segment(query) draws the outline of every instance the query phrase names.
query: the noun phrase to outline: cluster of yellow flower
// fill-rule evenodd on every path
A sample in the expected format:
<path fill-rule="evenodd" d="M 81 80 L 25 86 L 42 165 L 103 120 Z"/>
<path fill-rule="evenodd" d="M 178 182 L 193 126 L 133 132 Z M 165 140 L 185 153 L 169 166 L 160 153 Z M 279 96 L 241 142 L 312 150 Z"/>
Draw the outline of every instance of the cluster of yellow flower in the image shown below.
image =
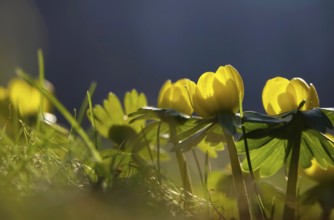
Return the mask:
<path fill-rule="evenodd" d="M 192 81 L 188 79 L 180 79 L 173 84 L 169 79 L 161 88 L 158 100 L 158 107 L 163 108 L 170 108 L 186 114 L 192 114 L 194 110 L 200 117 L 208 117 L 222 113 L 234 113 L 238 112 L 244 97 L 244 87 L 242 78 L 236 69 L 232 65 L 220 66 L 216 72 L 206 72 L 200 76 L 196 84 Z M 297 109 L 300 103 L 305 100 L 305 105 L 299 110 L 308 110 L 319 106 L 319 99 L 315 88 L 312 84 L 308 85 L 302 78 L 294 78 L 290 80 L 280 77 L 276 77 L 267 81 L 262 94 L 262 99 L 265 110 L 270 115 L 275 115 Z"/>
<path fill-rule="evenodd" d="M 232 65 L 220 66 L 216 72 L 206 72 L 202 74 L 196 83 L 188 79 L 181 79 L 173 83 L 169 80 L 165 82 L 160 91 L 158 99 L 158 107 L 163 108 L 170 108 L 183 113 L 190 115 L 194 112 L 198 115 L 205 118 L 224 113 L 237 113 L 241 107 L 244 96 L 244 87 L 242 78 L 236 69 Z M 290 80 L 282 77 L 276 77 L 267 81 L 262 92 L 262 100 L 264 108 L 268 115 L 276 115 L 298 109 L 301 102 L 306 102 L 299 110 L 304 111 L 319 107 L 319 100 L 317 92 L 315 88 L 312 84 L 307 84 L 302 78 L 294 78 Z M 334 174 L 334 167 L 328 167 L 327 171 L 321 169 L 315 160 L 312 160 L 312 166 L 306 170 L 305 174 L 314 179 L 320 181 L 326 176 L 327 179 L 332 177 L 327 176 L 329 173 Z"/>

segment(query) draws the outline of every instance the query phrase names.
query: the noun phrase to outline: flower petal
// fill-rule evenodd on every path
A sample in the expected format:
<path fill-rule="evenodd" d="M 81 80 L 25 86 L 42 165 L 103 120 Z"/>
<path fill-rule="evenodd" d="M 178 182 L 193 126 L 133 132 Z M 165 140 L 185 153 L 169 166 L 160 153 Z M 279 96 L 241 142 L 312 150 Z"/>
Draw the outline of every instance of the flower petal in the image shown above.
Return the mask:
<path fill-rule="evenodd" d="M 236 69 L 231 65 L 226 65 L 218 68 L 218 69 L 216 72 L 216 76 L 219 80 L 223 81 L 227 81 L 228 79 L 232 79 L 235 83 L 237 87 L 240 99 L 242 100 L 244 96 L 244 86 L 243 81 L 240 75 Z"/>
<path fill-rule="evenodd" d="M 158 102 L 158 107 L 163 108 L 170 108 L 175 110 L 189 115 L 193 113 L 193 108 L 190 99 L 189 94 L 186 87 L 188 85 L 193 92 L 195 85 L 195 84 L 188 79 L 181 79 L 173 83 L 169 80 L 166 81 L 162 87 L 159 93 Z"/>
<path fill-rule="evenodd" d="M 218 105 L 218 109 L 219 113 L 224 113 L 222 112 L 229 113 L 236 113 L 239 109 L 239 91 L 237 87 L 236 83 L 233 79 L 229 78 L 226 82 L 223 83 L 218 79 L 216 77 L 213 83 L 213 88 L 215 92 L 214 96 Z"/>
<path fill-rule="evenodd" d="M 34 88 L 24 81 L 18 78 L 15 78 L 10 81 L 8 85 L 9 95 L 10 100 L 14 108 L 18 109 L 20 115 L 24 116 L 37 114 L 41 106 L 41 101 L 42 96 L 38 90 Z M 46 100 L 44 100 L 44 109 L 45 111 Z"/>
<path fill-rule="evenodd" d="M 318 95 L 316 90 L 313 84 L 311 82 L 310 87 L 309 102 L 306 104 L 308 104 L 307 107 L 308 109 L 312 109 L 316 107 L 319 107 L 320 105 Z"/>
<path fill-rule="evenodd" d="M 202 117 L 208 117 L 209 115 L 209 113 L 205 108 L 206 105 L 205 100 L 199 87 L 196 87 L 195 90 L 192 100 L 193 104 L 193 108 L 194 110 L 197 114 L 198 115 Z"/>
<path fill-rule="evenodd" d="M 300 103 L 304 100 L 306 101 L 309 100 L 309 92 L 310 88 L 306 82 L 302 79 L 300 78 L 294 78 L 290 80 L 290 83 L 287 89 L 287 91 L 293 93 L 295 103 L 297 106 L 298 107 Z M 306 104 L 304 104 L 304 106 L 300 109 L 302 110 L 306 110 L 307 108 Z"/>
<path fill-rule="evenodd" d="M 195 87 L 195 83 L 191 81 L 188 79 L 180 79 L 174 84 L 175 86 L 175 90 L 179 90 L 177 91 L 181 94 L 174 93 L 176 94 L 173 94 L 173 98 L 177 97 L 175 96 L 179 96 L 179 97 L 178 101 L 174 101 L 172 102 L 176 105 L 172 107 L 174 107 L 181 112 L 182 112 L 189 115 L 193 113 L 192 100 L 191 102 L 192 96 L 192 95 L 194 92 Z M 177 109 L 176 106 L 180 106 L 180 109 Z"/>
<path fill-rule="evenodd" d="M 196 89 L 193 98 L 193 103 L 195 112 L 199 115 L 203 117 L 207 117 L 213 114 L 217 111 L 218 107 L 216 100 L 214 96 L 213 83 L 215 76 L 216 75 L 212 72 L 207 72 L 203 74 L 202 74 L 199 79 L 197 83 Z"/>
<path fill-rule="evenodd" d="M 186 91 L 191 105 L 193 105 L 193 96 L 195 92 L 196 86 L 196 84 L 192 81 L 188 79 L 187 78 L 184 82 L 184 86 Z"/>
<path fill-rule="evenodd" d="M 289 84 L 290 83 L 288 79 L 281 77 L 276 77 L 267 81 L 264 87 L 262 94 L 262 100 L 265 111 L 270 115 L 273 115 L 281 113 L 283 109 L 281 108 L 280 104 L 286 104 L 282 102 L 283 100 L 281 97 L 280 100 L 281 103 L 279 103 L 279 96 L 286 93 L 286 90 Z"/>
<path fill-rule="evenodd" d="M 278 94 L 277 101 L 278 105 L 275 111 L 276 111 L 276 114 L 280 114 L 282 113 L 291 111 L 297 109 L 298 107 L 294 94 L 288 91 L 279 95 Z"/>
<path fill-rule="evenodd" d="M 159 108 L 165 108 L 164 106 L 168 105 L 166 103 L 166 96 L 167 90 L 171 90 L 170 89 L 172 85 L 172 84 L 171 80 L 167 80 L 163 85 L 160 90 L 158 97 L 158 101 L 157 103 L 159 104 L 157 104 Z"/>
<path fill-rule="evenodd" d="M 1 101 L 7 98 L 8 96 L 8 92 L 6 88 L 0 86 L 0 101 Z"/>

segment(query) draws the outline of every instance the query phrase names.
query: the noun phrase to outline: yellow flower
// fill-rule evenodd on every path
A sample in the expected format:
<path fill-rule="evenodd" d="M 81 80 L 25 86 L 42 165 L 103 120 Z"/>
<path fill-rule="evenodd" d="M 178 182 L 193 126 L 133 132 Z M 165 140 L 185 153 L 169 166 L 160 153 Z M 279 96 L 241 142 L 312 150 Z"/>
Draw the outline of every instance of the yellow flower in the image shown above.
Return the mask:
<path fill-rule="evenodd" d="M 6 99 L 7 99 L 8 95 L 8 92 L 6 88 L 0 86 L 0 101 L 2 101 Z"/>
<path fill-rule="evenodd" d="M 188 79 L 181 79 L 172 84 L 171 80 L 167 80 L 163 85 L 160 90 L 158 100 L 158 107 L 161 108 L 170 108 L 185 114 L 190 115 L 193 113 L 193 109 L 190 98 L 193 91 L 195 87 L 195 83 Z"/>
<path fill-rule="evenodd" d="M 48 101 L 44 97 L 42 100 L 42 96 L 40 92 L 35 88 L 31 86 L 26 82 L 23 80 L 18 78 L 14 78 L 9 82 L 8 87 L 9 97 L 10 101 L 14 108 L 18 110 L 19 114 L 22 116 L 36 115 L 38 113 L 41 106 L 43 103 L 43 111 L 50 111 L 50 105 Z"/>
<path fill-rule="evenodd" d="M 263 105 L 266 111 L 270 115 L 274 115 L 279 114 L 297 109 L 300 103 L 304 100 L 306 101 L 304 105 L 300 110 L 309 110 L 319 106 L 319 101 L 317 93 L 315 88 L 312 84 L 308 85 L 303 79 L 299 78 L 294 78 L 289 81 L 288 79 L 281 77 L 275 77 L 275 78 L 268 80 L 263 90 L 262 97 Z"/>
<path fill-rule="evenodd" d="M 321 168 L 317 162 L 313 158 L 311 167 L 304 169 L 303 173 L 308 177 L 314 180 L 319 182 L 323 182 L 334 181 L 334 166 L 330 166 L 330 165 L 325 169 Z"/>
<path fill-rule="evenodd" d="M 243 99 L 244 95 L 244 87 L 242 79 L 238 72 L 234 67 L 229 65 L 219 67 L 216 73 L 212 72 L 206 72 L 200 76 L 193 94 L 193 103 L 194 111 L 199 115 L 203 117 L 208 117 L 216 115 L 220 113 L 235 113 L 239 110 L 239 106 Z"/>

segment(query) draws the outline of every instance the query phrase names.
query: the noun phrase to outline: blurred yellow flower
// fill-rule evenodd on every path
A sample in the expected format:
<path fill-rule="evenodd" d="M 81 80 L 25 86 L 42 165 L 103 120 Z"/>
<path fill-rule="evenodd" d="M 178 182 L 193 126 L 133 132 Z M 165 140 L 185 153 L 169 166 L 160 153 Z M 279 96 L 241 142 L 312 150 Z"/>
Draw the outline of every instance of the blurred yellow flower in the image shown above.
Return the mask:
<path fill-rule="evenodd" d="M 325 182 L 334 181 L 334 166 L 330 166 L 330 165 L 325 169 L 321 168 L 317 162 L 313 158 L 311 167 L 308 168 L 303 171 L 306 176 L 316 181 L 321 182 Z"/>
<path fill-rule="evenodd" d="M 299 78 L 294 78 L 289 81 L 288 79 L 281 77 L 275 77 L 275 78 L 268 80 L 265 85 L 262 94 L 262 100 L 265 111 L 270 115 L 274 115 L 279 114 L 297 109 L 300 103 L 304 100 L 306 101 L 304 105 L 300 110 L 309 110 L 319 106 L 319 101 L 318 97 L 317 92 L 313 84 L 308 85 L 303 79 Z"/>
<path fill-rule="evenodd" d="M 206 72 L 202 74 L 198 80 L 192 99 L 194 110 L 199 116 L 204 117 L 208 117 L 216 115 L 220 113 L 236 113 L 239 109 L 244 96 L 244 87 L 242 79 L 239 73 L 234 67 L 229 65 L 219 67 L 216 73 L 212 72 Z"/>
<path fill-rule="evenodd" d="M 325 169 L 321 168 L 321 167 L 315 159 L 312 159 L 312 165 L 308 168 L 303 170 L 303 173 L 308 177 L 316 181 L 321 182 L 325 182 L 334 181 L 334 166 L 332 165 L 327 165 L 329 166 Z M 330 134 L 327 133 L 325 136 L 334 142 L 334 136 Z"/>
<path fill-rule="evenodd" d="M 47 112 L 51 110 L 51 108 L 50 104 L 47 99 L 43 98 L 41 94 L 37 89 L 33 87 L 23 80 L 18 78 L 14 78 L 9 82 L 8 87 L 8 93 L 10 101 L 13 106 L 19 113 L 22 116 L 36 115 L 39 111 L 42 104 L 43 106 L 43 111 Z"/>
<path fill-rule="evenodd" d="M 6 88 L 0 86 L 0 101 L 1 101 L 5 100 L 8 96 L 8 92 Z"/>
<path fill-rule="evenodd" d="M 195 83 L 188 79 L 181 79 L 172 84 L 171 80 L 167 80 L 163 85 L 160 90 L 158 100 L 158 107 L 161 108 L 170 108 L 185 114 L 190 115 L 193 113 L 193 109 L 190 98 L 195 88 Z"/>

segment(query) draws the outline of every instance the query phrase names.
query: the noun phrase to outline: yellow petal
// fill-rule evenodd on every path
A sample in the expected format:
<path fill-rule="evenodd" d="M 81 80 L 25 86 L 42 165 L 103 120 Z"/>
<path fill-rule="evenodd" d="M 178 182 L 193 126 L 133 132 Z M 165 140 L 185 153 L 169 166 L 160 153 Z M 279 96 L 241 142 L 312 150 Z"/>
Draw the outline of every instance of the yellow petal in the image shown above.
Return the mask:
<path fill-rule="evenodd" d="M 295 104 L 298 107 L 300 103 L 304 100 L 307 101 L 309 98 L 309 92 L 310 88 L 306 82 L 303 79 L 299 78 L 294 78 L 290 80 L 290 83 L 287 89 L 287 91 L 291 92 L 292 95 L 293 93 Z M 306 110 L 307 107 L 305 102 L 303 107 L 299 110 Z"/>
<path fill-rule="evenodd" d="M 216 113 L 218 109 L 218 105 L 214 96 L 213 83 L 213 82 L 215 78 L 215 74 L 212 72 L 207 72 L 203 74 L 202 74 L 199 79 L 197 83 L 197 84 L 193 98 L 193 103 L 195 112 L 199 115 L 203 117 L 207 117 Z"/>
<path fill-rule="evenodd" d="M 309 101 L 306 103 L 308 104 L 307 108 L 310 109 L 312 109 L 320 106 L 318 95 L 316 90 L 313 84 L 311 82 L 310 87 Z"/>
<path fill-rule="evenodd" d="M 289 84 L 290 83 L 288 79 L 281 77 L 275 77 L 275 78 L 268 80 L 265 85 L 262 94 L 262 100 L 265 111 L 270 115 L 280 114 L 280 113 L 284 112 L 285 108 L 290 108 L 289 106 L 293 97 L 290 95 L 286 97 L 286 91 Z"/>
<path fill-rule="evenodd" d="M 216 101 L 218 105 L 218 111 L 221 113 L 236 113 L 239 109 L 239 91 L 237 87 L 236 83 L 233 79 L 229 79 L 223 83 L 219 80 L 216 77 L 213 83 L 213 88 L 215 92 L 214 96 L 215 94 Z"/>
<path fill-rule="evenodd" d="M 219 67 L 216 72 L 216 76 L 219 80 L 223 81 L 227 81 L 228 79 L 232 79 L 235 83 L 237 87 L 240 99 L 243 100 L 244 94 L 244 86 L 243 81 L 240 75 L 236 69 L 231 65 L 228 65 Z"/>
<path fill-rule="evenodd" d="M 187 78 L 184 82 L 184 86 L 188 95 L 188 99 L 189 99 L 191 105 L 193 105 L 193 96 L 195 92 L 196 84 L 192 81 L 188 79 Z"/>
<path fill-rule="evenodd" d="M 334 166 L 329 165 L 326 169 L 321 168 L 317 161 L 314 159 L 312 159 L 312 165 L 308 168 L 304 169 L 303 172 L 306 176 L 316 181 L 321 182 L 332 182 L 334 179 Z"/>
<path fill-rule="evenodd" d="M 158 107 L 163 108 L 170 108 L 186 114 L 192 114 L 193 110 L 188 91 L 186 87 L 192 87 L 189 89 L 194 90 L 195 83 L 194 85 L 194 83 L 187 79 L 181 79 L 173 83 L 169 80 L 165 82 L 160 91 L 158 101 Z"/>
<path fill-rule="evenodd" d="M 202 117 L 207 117 L 211 114 L 210 113 L 205 107 L 206 105 L 205 100 L 203 96 L 201 91 L 200 91 L 199 87 L 196 87 L 195 90 L 192 100 L 193 104 L 193 108 L 194 110 L 197 114 L 198 115 Z"/>
<path fill-rule="evenodd" d="M 180 111 L 181 112 L 189 115 L 193 113 L 193 109 L 191 101 L 190 93 L 193 93 L 195 86 L 194 82 L 193 82 L 188 79 L 179 79 L 175 84 L 175 90 L 177 89 L 179 93 L 180 94 L 174 94 L 173 96 L 175 99 L 177 95 L 180 98 L 176 101 L 175 102 L 175 109 Z M 179 106 L 181 107 L 176 107 Z"/>
<path fill-rule="evenodd" d="M 167 80 L 163 85 L 160 90 L 158 97 L 158 104 L 157 104 L 159 108 L 166 108 L 163 106 L 166 106 L 166 94 L 167 90 L 169 90 L 172 86 L 171 80 Z"/>
<path fill-rule="evenodd" d="M 7 98 L 8 96 L 8 92 L 6 88 L 0 86 L 0 101 L 1 101 Z"/>
<path fill-rule="evenodd" d="M 20 79 L 16 78 L 10 81 L 8 87 L 10 100 L 13 106 L 19 111 L 20 115 L 24 116 L 28 115 L 37 114 L 39 110 L 41 103 L 41 95 L 38 90 L 34 88 L 24 81 Z"/>

